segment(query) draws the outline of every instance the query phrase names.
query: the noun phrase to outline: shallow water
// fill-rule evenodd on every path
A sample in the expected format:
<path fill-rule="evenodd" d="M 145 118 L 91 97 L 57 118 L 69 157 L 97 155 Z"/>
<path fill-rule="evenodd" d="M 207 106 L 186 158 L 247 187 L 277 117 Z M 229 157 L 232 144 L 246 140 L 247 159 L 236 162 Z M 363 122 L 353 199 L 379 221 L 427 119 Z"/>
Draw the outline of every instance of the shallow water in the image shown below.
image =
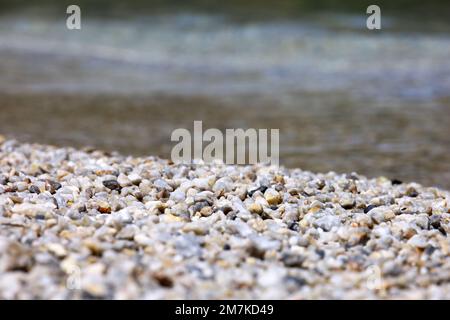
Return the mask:
<path fill-rule="evenodd" d="M 450 188 L 450 34 L 447 27 L 431 31 L 410 30 L 396 18 L 385 18 L 382 32 L 371 32 L 365 29 L 365 15 L 316 14 L 298 19 L 282 19 L 235 21 L 227 16 L 186 12 L 160 15 L 135 15 L 130 19 L 87 17 L 83 22 L 83 31 L 67 31 L 64 18 L 32 12 L 21 13 L 3 13 L 0 19 L 0 132 L 21 140 L 77 146 L 89 145 L 136 154 L 155 154 L 168 157 L 171 149 L 170 134 L 177 127 L 192 129 L 194 120 L 204 120 L 204 128 L 280 128 L 280 151 L 282 164 L 314 171 L 358 172 L 370 176 L 384 175 L 394 178 Z"/>

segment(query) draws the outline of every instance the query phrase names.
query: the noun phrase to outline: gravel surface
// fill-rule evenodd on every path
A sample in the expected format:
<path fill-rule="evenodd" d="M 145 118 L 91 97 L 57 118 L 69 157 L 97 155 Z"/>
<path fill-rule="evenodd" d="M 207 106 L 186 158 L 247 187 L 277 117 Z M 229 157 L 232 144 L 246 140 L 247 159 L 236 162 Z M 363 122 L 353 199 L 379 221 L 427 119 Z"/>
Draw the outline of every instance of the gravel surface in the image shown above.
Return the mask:
<path fill-rule="evenodd" d="M 89 149 L 80 150 L 18 143 L 0 138 L 0 298 L 13 299 L 95 299 L 102 298 L 125 299 L 180 299 L 241 298 L 246 299 L 389 298 L 450 299 L 450 192 L 385 178 L 368 179 L 357 174 L 316 173 L 265 166 L 232 166 L 220 164 L 175 165 L 155 157 L 135 158 Z"/>

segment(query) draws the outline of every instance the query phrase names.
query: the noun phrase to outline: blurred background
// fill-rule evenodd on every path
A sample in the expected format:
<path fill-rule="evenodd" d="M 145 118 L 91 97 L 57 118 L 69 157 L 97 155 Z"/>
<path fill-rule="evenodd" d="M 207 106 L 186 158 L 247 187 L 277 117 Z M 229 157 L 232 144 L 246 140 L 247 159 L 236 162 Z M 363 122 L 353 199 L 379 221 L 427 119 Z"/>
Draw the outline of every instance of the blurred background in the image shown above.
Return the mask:
<path fill-rule="evenodd" d="M 371 177 L 381 175 L 450 189 L 450 1 L 365 1 L 305 0 L 230 1 L 112 1 L 0 0 L 0 134 L 26 142 L 50 143 L 62 146 L 93 146 L 108 150 L 117 150 L 125 154 L 171 156 L 170 133 L 180 126 L 192 130 L 194 120 L 203 120 L 205 128 L 280 128 L 280 160 L 283 165 L 314 171 L 358 172 Z M 82 13 L 82 30 L 69 31 L 66 27 L 66 7 L 71 4 L 80 5 Z M 372 31 L 366 28 L 366 8 L 371 4 L 380 5 L 382 15 L 382 30 Z"/>

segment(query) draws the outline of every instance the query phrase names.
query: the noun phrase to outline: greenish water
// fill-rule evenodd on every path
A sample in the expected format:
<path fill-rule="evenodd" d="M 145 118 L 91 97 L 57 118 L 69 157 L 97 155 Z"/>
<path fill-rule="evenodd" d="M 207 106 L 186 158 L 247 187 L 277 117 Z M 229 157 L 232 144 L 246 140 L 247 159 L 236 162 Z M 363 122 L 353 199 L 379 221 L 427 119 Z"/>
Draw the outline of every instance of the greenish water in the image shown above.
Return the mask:
<path fill-rule="evenodd" d="M 344 7 L 336 1 L 288 1 L 248 2 L 243 6 L 234 1 L 223 3 L 205 1 L 133 2 L 79 1 L 82 8 L 82 31 L 68 31 L 65 27 L 65 3 L 52 1 L 34 2 L 0 1 L 0 133 L 26 141 L 78 146 L 90 145 L 135 154 L 156 154 L 168 158 L 171 148 L 170 133 L 181 126 L 192 130 L 193 120 L 204 120 L 204 128 L 280 128 L 280 152 L 282 164 L 314 171 L 360 172 L 369 176 L 385 175 L 394 178 L 450 188 L 450 35 L 445 13 L 446 2 L 408 1 L 408 10 L 403 10 L 405 2 L 382 2 L 382 31 L 370 31 L 365 28 L 365 4 L 350 0 Z"/>

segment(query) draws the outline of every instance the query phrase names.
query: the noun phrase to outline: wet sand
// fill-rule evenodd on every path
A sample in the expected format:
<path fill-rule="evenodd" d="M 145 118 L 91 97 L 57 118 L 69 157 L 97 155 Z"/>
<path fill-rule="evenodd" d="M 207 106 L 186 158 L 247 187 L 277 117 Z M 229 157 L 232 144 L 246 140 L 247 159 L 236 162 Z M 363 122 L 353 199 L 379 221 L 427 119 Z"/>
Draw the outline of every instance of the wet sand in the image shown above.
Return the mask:
<path fill-rule="evenodd" d="M 87 145 L 137 155 L 158 155 L 168 159 L 173 144 L 170 140 L 171 132 L 177 128 L 193 129 L 193 120 L 204 120 L 204 128 L 280 128 L 280 163 L 289 167 L 320 172 L 356 172 L 374 177 L 382 175 L 406 181 L 415 181 L 427 185 L 450 189 L 450 104 L 446 100 L 440 105 L 433 104 L 424 108 L 423 102 L 417 106 L 412 103 L 406 106 L 386 107 L 382 105 L 371 108 L 361 108 L 359 102 L 354 102 L 343 94 L 330 97 L 303 95 L 294 109 L 290 104 L 284 106 L 276 102 L 246 97 L 235 99 L 212 99 L 207 97 L 127 96 L 98 96 L 49 94 L 26 94 L 20 95 L 2 94 L 0 115 L 1 133 L 24 142 L 51 143 L 60 146 L 74 146 L 83 147 Z"/>

